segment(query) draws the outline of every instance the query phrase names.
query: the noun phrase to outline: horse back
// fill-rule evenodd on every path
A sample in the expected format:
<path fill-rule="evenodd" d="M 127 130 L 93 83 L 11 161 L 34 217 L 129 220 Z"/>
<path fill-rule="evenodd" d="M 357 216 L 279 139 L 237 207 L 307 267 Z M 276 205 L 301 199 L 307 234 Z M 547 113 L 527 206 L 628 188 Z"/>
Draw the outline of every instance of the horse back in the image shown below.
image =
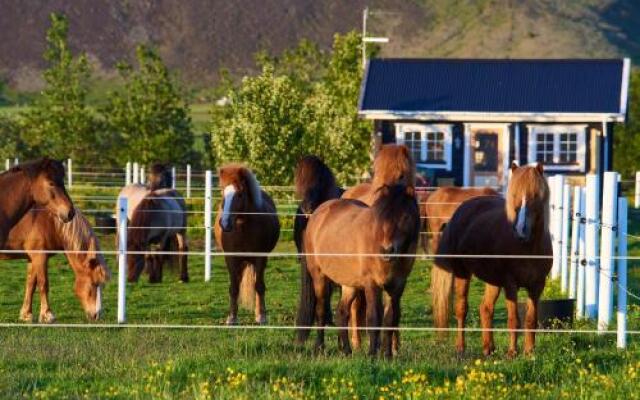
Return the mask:
<path fill-rule="evenodd" d="M 61 250 L 62 248 L 54 224 L 53 217 L 45 210 L 30 209 L 10 231 L 4 247 L 7 250 Z M 23 258 L 27 256 L 26 252 L 25 254 L 0 254 L 0 258 L 6 259 L 15 258 Z"/>
<path fill-rule="evenodd" d="M 341 198 L 346 199 L 355 199 L 360 200 L 370 205 L 372 204 L 371 193 L 373 188 L 371 183 L 362 183 L 348 189 L 342 193 Z"/>

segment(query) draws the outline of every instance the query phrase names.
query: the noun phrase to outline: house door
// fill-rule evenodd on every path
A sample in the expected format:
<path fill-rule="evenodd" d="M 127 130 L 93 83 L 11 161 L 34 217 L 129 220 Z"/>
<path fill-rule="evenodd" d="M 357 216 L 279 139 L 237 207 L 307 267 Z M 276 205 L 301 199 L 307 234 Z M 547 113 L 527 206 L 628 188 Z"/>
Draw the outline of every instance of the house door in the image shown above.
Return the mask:
<path fill-rule="evenodd" d="M 508 157 L 508 150 L 505 145 L 505 141 L 508 137 L 506 127 L 500 126 L 492 127 L 472 126 L 470 130 L 471 137 L 470 144 L 470 153 L 469 166 L 470 178 L 469 183 L 474 186 L 490 186 L 495 187 L 503 185 L 505 168 L 504 163 L 506 157 Z"/>

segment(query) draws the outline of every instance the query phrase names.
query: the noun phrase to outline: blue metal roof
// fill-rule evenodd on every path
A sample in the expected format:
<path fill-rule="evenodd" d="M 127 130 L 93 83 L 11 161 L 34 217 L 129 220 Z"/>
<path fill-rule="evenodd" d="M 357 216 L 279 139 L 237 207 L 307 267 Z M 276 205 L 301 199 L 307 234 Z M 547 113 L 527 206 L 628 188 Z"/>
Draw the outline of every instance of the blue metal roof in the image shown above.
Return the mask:
<path fill-rule="evenodd" d="M 626 114 L 626 87 L 622 96 L 624 63 L 622 59 L 591 60 L 583 59 L 422 59 L 372 59 L 369 63 L 363 84 L 359 108 L 364 115 L 368 111 L 417 112 L 526 113 L 554 114 L 559 113 L 587 113 Z"/>

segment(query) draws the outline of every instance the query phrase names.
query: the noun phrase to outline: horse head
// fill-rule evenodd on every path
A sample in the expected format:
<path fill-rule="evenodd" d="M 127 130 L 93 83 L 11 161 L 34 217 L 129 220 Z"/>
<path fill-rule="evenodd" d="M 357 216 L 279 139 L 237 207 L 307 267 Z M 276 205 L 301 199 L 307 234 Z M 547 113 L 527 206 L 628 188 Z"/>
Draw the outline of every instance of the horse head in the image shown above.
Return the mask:
<path fill-rule="evenodd" d="M 241 228 L 247 217 L 247 213 L 259 211 L 262 205 L 262 196 L 260 187 L 253 173 L 247 168 L 241 165 L 232 164 L 220 168 L 219 173 L 219 184 L 222 191 L 222 214 L 220 218 L 220 225 L 223 231 L 229 232 L 237 228 Z"/>
<path fill-rule="evenodd" d="M 381 252 L 385 261 L 390 261 L 392 255 L 410 253 L 417 242 L 420 230 L 420 215 L 416 197 L 415 190 L 412 186 L 398 185 L 380 187 L 378 198 L 372 207 L 376 223 L 376 238 L 381 245 Z"/>
<path fill-rule="evenodd" d="M 44 207 L 50 212 L 64 222 L 69 222 L 75 216 L 75 210 L 72 202 L 66 190 L 64 183 L 64 179 L 65 173 L 63 164 L 59 161 L 46 158 L 37 161 L 20 164 L 9 171 L 22 171 L 27 176 L 31 183 L 31 190 L 34 202 L 38 205 Z"/>
<path fill-rule="evenodd" d="M 338 190 L 333 174 L 326 164 L 318 157 L 314 155 L 308 155 L 301 158 L 297 163 L 294 176 L 294 181 L 296 189 L 296 195 L 301 201 L 300 208 L 303 213 L 309 215 L 321 204 L 328 199 L 334 197 L 338 197 Z"/>
<path fill-rule="evenodd" d="M 374 161 L 373 186 L 378 188 L 384 185 L 390 185 L 401 184 L 410 187 L 415 187 L 416 174 L 415 173 L 415 164 L 407 147 L 403 145 L 390 144 L 382 146 Z"/>
<path fill-rule="evenodd" d="M 153 191 L 159 189 L 172 187 L 172 177 L 170 169 L 165 165 L 160 163 L 156 163 L 152 165 L 149 173 L 148 182 L 149 189 Z"/>
<path fill-rule="evenodd" d="M 534 236 L 537 237 L 548 228 L 549 189 L 543 174 L 543 166 L 539 163 L 532 165 L 520 167 L 514 162 L 511 167 L 511 175 L 508 186 L 506 198 L 506 212 L 508 220 L 512 223 L 514 233 L 516 238 L 524 242 L 529 242 Z"/>

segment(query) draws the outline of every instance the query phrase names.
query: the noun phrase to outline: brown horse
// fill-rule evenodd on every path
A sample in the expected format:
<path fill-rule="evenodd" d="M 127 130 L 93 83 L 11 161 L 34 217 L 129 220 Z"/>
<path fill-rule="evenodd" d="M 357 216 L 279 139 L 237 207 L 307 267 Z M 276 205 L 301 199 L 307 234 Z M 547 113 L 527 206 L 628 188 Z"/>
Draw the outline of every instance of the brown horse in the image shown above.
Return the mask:
<path fill-rule="evenodd" d="M 294 177 L 296 195 L 301 201 L 297 209 L 294 221 L 294 240 L 299 254 L 304 253 L 303 238 L 309 216 L 324 202 L 341 196 L 344 190 L 337 186 L 333 173 L 323 161 L 314 155 L 309 155 L 300 159 L 297 164 Z M 305 308 L 299 306 L 296 321 L 296 326 L 310 326 L 313 321 L 315 305 L 304 314 Z M 306 270 L 306 261 L 305 256 L 299 257 L 301 271 L 300 278 L 302 287 L 306 285 L 310 287 L 311 283 L 310 277 Z M 298 330 L 297 343 L 303 343 L 309 335 L 309 330 Z M 314 300 L 315 297 L 308 299 L 300 297 L 299 304 Z M 330 307 L 326 309 L 327 319 L 331 320 L 331 311 Z M 308 295 L 310 291 L 301 291 L 301 296 Z"/>
<path fill-rule="evenodd" d="M 219 183 L 223 198 L 218 210 L 214 228 L 217 246 L 225 252 L 244 253 L 267 253 L 273 250 L 278 240 L 280 232 L 280 225 L 275 205 L 270 196 L 261 189 L 253 173 L 247 168 L 239 164 L 229 164 L 219 169 Z M 267 324 L 265 301 L 265 292 L 264 273 L 266 268 L 268 256 L 244 255 L 224 256 L 230 278 L 230 311 L 226 323 L 230 325 L 237 324 L 238 296 L 243 306 L 251 308 L 252 299 L 255 295 L 255 321 L 260 324 Z"/>
<path fill-rule="evenodd" d="M 363 183 L 355 186 L 347 190 L 342 196 L 342 198 L 359 200 L 370 206 L 374 203 L 380 188 L 386 185 L 402 184 L 411 187 L 415 187 L 415 165 L 408 148 L 404 145 L 388 144 L 382 146 L 374 160 L 373 173 L 373 179 L 371 183 Z M 360 337 L 360 333 L 357 329 L 358 326 L 364 326 L 366 307 L 364 294 L 360 292 L 352 304 L 350 324 L 352 343 L 355 348 L 359 348 L 361 343 Z M 394 352 L 397 351 L 399 335 L 395 335 L 393 344 Z"/>
<path fill-rule="evenodd" d="M 543 174 L 543 165 L 520 167 L 514 164 L 511 168 L 512 174 L 507 191 L 506 200 L 495 196 L 476 197 L 466 201 L 459 207 L 445 228 L 438 249 L 432 275 L 433 305 L 435 327 L 448 327 L 449 311 L 449 299 L 453 285 L 456 298 L 455 311 L 459 329 L 456 346 L 458 352 L 462 353 L 465 347 L 464 328 L 468 305 L 467 301 L 470 279 L 473 274 L 486 283 L 485 293 L 480 309 L 481 325 L 483 329 L 491 329 L 494 306 L 501 289 L 505 289 L 508 317 L 508 327 L 511 331 L 508 355 L 512 356 L 517 353 L 517 328 L 519 324 L 517 310 L 517 290 L 524 287 L 528 293 L 528 307 L 524 324 L 526 329 L 536 329 L 538 300 L 544 288 L 546 277 L 551 268 L 552 248 L 548 229 L 549 189 Z M 495 350 L 492 331 L 483 331 L 483 353 L 488 356 Z M 525 256 L 514 258 L 468 258 L 446 257 L 448 255 L 490 255 Z M 527 354 L 534 349 L 535 332 L 526 332 L 524 348 Z"/>
<path fill-rule="evenodd" d="M 64 222 L 69 222 L 74 216 L 74 209 L 73 204 L 67 193 L 64 183 L 65 172 L 62 163 L 58 161 L 45 158 L 40 160 L 20 164 L 0 174 L 0 228 L 0 249 L 4 246 L 10 231 L 33 206 L 45 208 Z"/>
<path fill-rule="evenodd" d="M 384 309 L 384 327 L 398 327 L 400 318 L 400 299 L 403 293 L 407 278 L 412 269 L 414 257 L 401 257 L 415 254 L 420 228 L 419 210 L 416 201 L 414 188 L 401 185 L 381 187 L 372 208 L 360 201 L 343 199 L 331 200 L 319 207 L 310 218 L 304 238 L 308 273 L 312 278 L 313 288 L 305 287 L 301 289 L 311 291 L 316 300 L 300 305 L 307 308 L 315 307 L 318 330 L 316 344 L 317 349 L 324 347 L 324 326 L 328 324 L 326 312 L 329 297 L 327 288 L 331 281 L 342 286 L 342 295 L 338 310 L 338 325 L 343 328 L 339 334 L 339 345 L 345 354 L 351 354 L 347 328 L 351 304 L 360 291 L 364 291 L 367 306 L 366 317 L 367 327 L 380 327 L 383 312 L 382 291 L 387 292 L 390 304 Z M 376 355 L 380 345 L 380 330 L 371 329 L 369 333 L 370 342 L 369 355 Z M 386 358 L 392 356 L 392 337 L 394 330 L 385 332 L 383 347 Z M 347 253 L 353 256 L 342 256 Z"/>
<path fill-rule="evenodd" d="M 153 283 L 162 282 L 162 265 L 166 257 L 162 254 L 154 254 L 149 251 L 155 250 L 163 252 L 169 251 L 172 241 L 177 242 L 178 260 L 180 272 L 180 281 L 185 282 L 189 281 L 187 260 L 188 245 L 186 232 L 187 220 L 185 211 L 178 199 L 174 190 L 170 189 L 161 189 L 150 192 L 140 203 L 133 212 L 127 238 L 127 247 L 129 251 L 150 252 L 146 254 L 134 254 L 128 258 L 128 282 L 136 282 L 146 266 L 149 274 L 149 282 Z"/>
<path fill-rule="evenodd" d="M 37 284 L 40 294 L 40 309 L 39 320 L 42 324 L 55 322 L 55 317 L 49 305 L 48 294 L 49 287 L 48 272 L 48 260 L 55 254 L 39 252 L 40 250 L 55 251 L 64 251 L 67 259 L 75 274 L 74 290 L 89 320 L 98 320 L 102 311 L 101 297 L 102 286 L 110 278 L 110 271 L 100 251 L 99 242 L 85 216 L 77 209 L 71 222 L 63 223 L 47 211 L 31 209 L 10 232 L 5 248 L 11 250 L 24 250 L 24 253 L 2 254 L 0 259 L 28 259 L 24 301 L 20 314 L 20 319 L 27 322 L 32 322 L 32 297 Z"/>
<path fill-rule="evenodd" d="M 446 224 L 462 202 L 471 198 L 481 196 L 500 196 L 497 191 L 489 187 L 473 188 L 443 187 L 438 189 L 429 195 L 421 206 L 421 216 L 426 222 L 427 233 L 423 242 L 424 251 L 432 254 L 436 253 L 441 232 L 445 229 Z M 426 239 L 431 235 L 431 240 Z"/>

